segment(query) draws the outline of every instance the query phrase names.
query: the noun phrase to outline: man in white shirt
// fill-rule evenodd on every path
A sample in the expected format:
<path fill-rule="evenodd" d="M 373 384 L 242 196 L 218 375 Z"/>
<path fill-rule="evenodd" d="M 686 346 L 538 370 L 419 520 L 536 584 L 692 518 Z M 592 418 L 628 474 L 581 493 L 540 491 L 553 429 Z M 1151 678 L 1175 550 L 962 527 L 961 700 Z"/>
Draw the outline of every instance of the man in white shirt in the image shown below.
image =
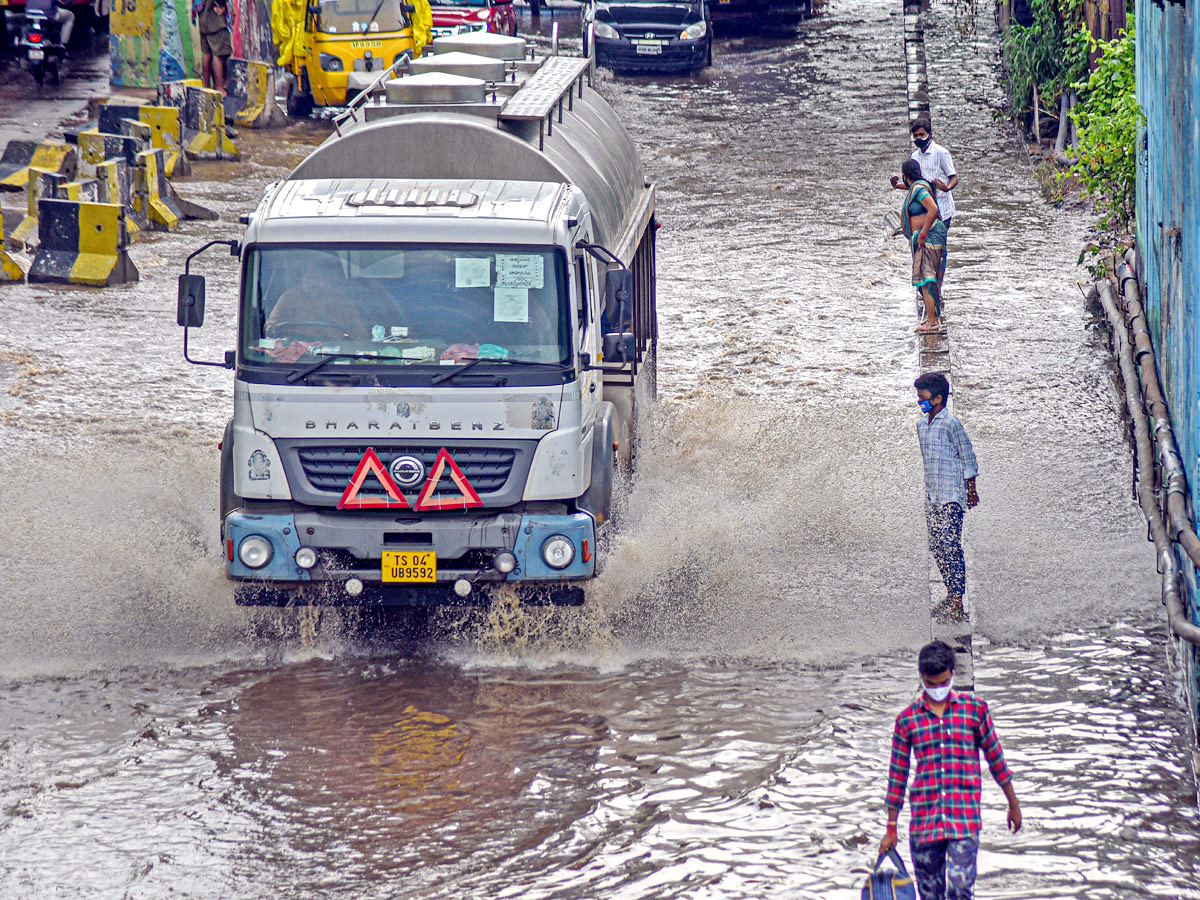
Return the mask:
<path fill-rule="evenodd" d="M 916 148 L 910 156 L 921 166 L 922 174 L 934 189 L 934 197 L 948 232 L 956 212 L 952 191 L 956 187 L 958 180 L 952 157 L 947 149 L 933 141 L 930 121 L 926 118 L 918 118 L 911 123 L 910 130 Z M 947 248 L 943 251 L 939 276 L 939 287 L 944 279 L 948 249 L 948 240 Z M 894 175 L 892 181 L 893 187 L 904 190 L 904 184 Z"/>

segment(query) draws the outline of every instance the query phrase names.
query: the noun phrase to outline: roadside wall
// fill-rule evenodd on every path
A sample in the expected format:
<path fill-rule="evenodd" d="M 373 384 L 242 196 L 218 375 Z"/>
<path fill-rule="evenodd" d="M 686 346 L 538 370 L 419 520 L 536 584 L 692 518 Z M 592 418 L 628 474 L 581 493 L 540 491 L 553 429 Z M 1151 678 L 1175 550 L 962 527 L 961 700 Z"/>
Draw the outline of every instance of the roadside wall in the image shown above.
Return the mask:
<path fill-rule="evenodd" d="M 110 20 L 110 38 L 111 82 L 114 86 L 152 88 L 161 82 L 200 76 L 201 55 L 198 30 L 191 24 L 191 0 L 116 0 Z M 253 61 L 274 62 L 274 48 L 271 41 L 270 20 L 270 3 L 266 0 L 231 0 L 234 20 L 233 35 L 233 55 Z"/>
<path fill-rule="evenodd" d="M 1195 53 L 1200 41 L 1200 18 L 1191 7 L 1143 3 L 1137 4 L 1137 95 L 1147 120 L 1139 161 L 1137 185 L 1137 238 L 1148 311 L 1176 432 L 1191 485 L 1194 505 L 1200 509 L 1200 468 L 1197 464 L 1200 451 L 1197 369 L 1200 363 L 1197 292 L 1200 288 L 1200 157 L 1200 124 L 1196 120 L 1200 81 Z"/>
<path fill-rule="evenodd" d="M 1139 147 L 1137 182 L 1137 237 L 1140 274 L 1162 382 L 1191 490 L 1194 509 L 1200 509 L 1200 319 L 1200 124 L 1200 72 L 1195 55 L 1200 44 L 1200 17 L 1192 5 L 1136 3 L 1136 62 L 1137 98 L 1146 116 L 1143 146 Z M 1198 622 L 1197 570 L 1181 552 L 1177 552 L 1191 619 Z M 1194 649 L 1189 664 L 1192 696 L 1196 697 L 1198 668 Z"/>

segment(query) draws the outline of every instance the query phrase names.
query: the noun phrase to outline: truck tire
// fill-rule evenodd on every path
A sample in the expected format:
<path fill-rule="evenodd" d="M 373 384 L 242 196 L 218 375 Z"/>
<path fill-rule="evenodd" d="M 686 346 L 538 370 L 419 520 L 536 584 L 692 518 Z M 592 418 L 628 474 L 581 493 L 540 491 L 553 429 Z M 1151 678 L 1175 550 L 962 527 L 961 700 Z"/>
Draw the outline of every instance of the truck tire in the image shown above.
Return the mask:
<path fill-rule="evenodd" d="M 289 84 L 286 101 L 286 109 L 289 116 L 295 118 L 306 118 L 310 116 L 313 110 L 313 100 L 311 95 L 299 85 L 299 77 L 293 79 Z"/>
<path fill-rule="evenodd" d="M 615 433 L 615 408 L 611 402 L 605 401 L 600 404 L 596 421 L 593 427 L 591 475 L 589 487 L 576 501 L 577 507 L 591 514 L 598 525 L 608 521 L 612 512 L 613 484 L 616 463 L 614 447 Z"/>

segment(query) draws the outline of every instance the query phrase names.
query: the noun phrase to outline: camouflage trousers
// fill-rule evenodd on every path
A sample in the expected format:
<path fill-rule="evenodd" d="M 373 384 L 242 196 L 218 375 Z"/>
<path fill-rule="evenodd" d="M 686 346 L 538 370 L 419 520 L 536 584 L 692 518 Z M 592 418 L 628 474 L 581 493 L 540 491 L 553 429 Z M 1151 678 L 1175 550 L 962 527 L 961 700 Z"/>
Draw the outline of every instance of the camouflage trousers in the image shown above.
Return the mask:
<path fill-rule="evenodd" d="M 972 900 L 979 843 L 978 836 L 959 839 L 910 844 L 910 851 L 919 893 L 921 900 Z"/>

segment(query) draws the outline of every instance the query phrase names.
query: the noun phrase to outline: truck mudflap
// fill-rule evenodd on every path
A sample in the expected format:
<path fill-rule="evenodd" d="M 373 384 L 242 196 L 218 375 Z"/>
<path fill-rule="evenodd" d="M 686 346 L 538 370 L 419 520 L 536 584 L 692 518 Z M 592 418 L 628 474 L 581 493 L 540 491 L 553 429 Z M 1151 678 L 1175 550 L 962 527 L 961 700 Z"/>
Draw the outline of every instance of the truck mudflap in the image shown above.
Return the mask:
<path fill-rule="evenodd" d="M 518 588 L 522 602 L 533 604 L 581 605 L 585 597 L 581 582 L 595 576 L 596 530 L 594 519 L 587 514 L 522 514 L 506 545 L 478 547 L 469 566 L 458 560 L 438 560 L 436 581 L 423 583 L 383 582 L 382 552 L 389 548 L 380 540 L 378 553 L 364 559 L 303 544 L 301 535 L 311 530 L 298 527 L 296 513 L 250 513 L 237 508 L 227 515 L 224 528 L 227 577 L 236 582 L 235 601 L 240 605 L 475 605 L 489 603 L 493 592 L 507 584 Z M 496 567 L 495 558 L 506 551 L 513 570 L 506 572 Z"/>

